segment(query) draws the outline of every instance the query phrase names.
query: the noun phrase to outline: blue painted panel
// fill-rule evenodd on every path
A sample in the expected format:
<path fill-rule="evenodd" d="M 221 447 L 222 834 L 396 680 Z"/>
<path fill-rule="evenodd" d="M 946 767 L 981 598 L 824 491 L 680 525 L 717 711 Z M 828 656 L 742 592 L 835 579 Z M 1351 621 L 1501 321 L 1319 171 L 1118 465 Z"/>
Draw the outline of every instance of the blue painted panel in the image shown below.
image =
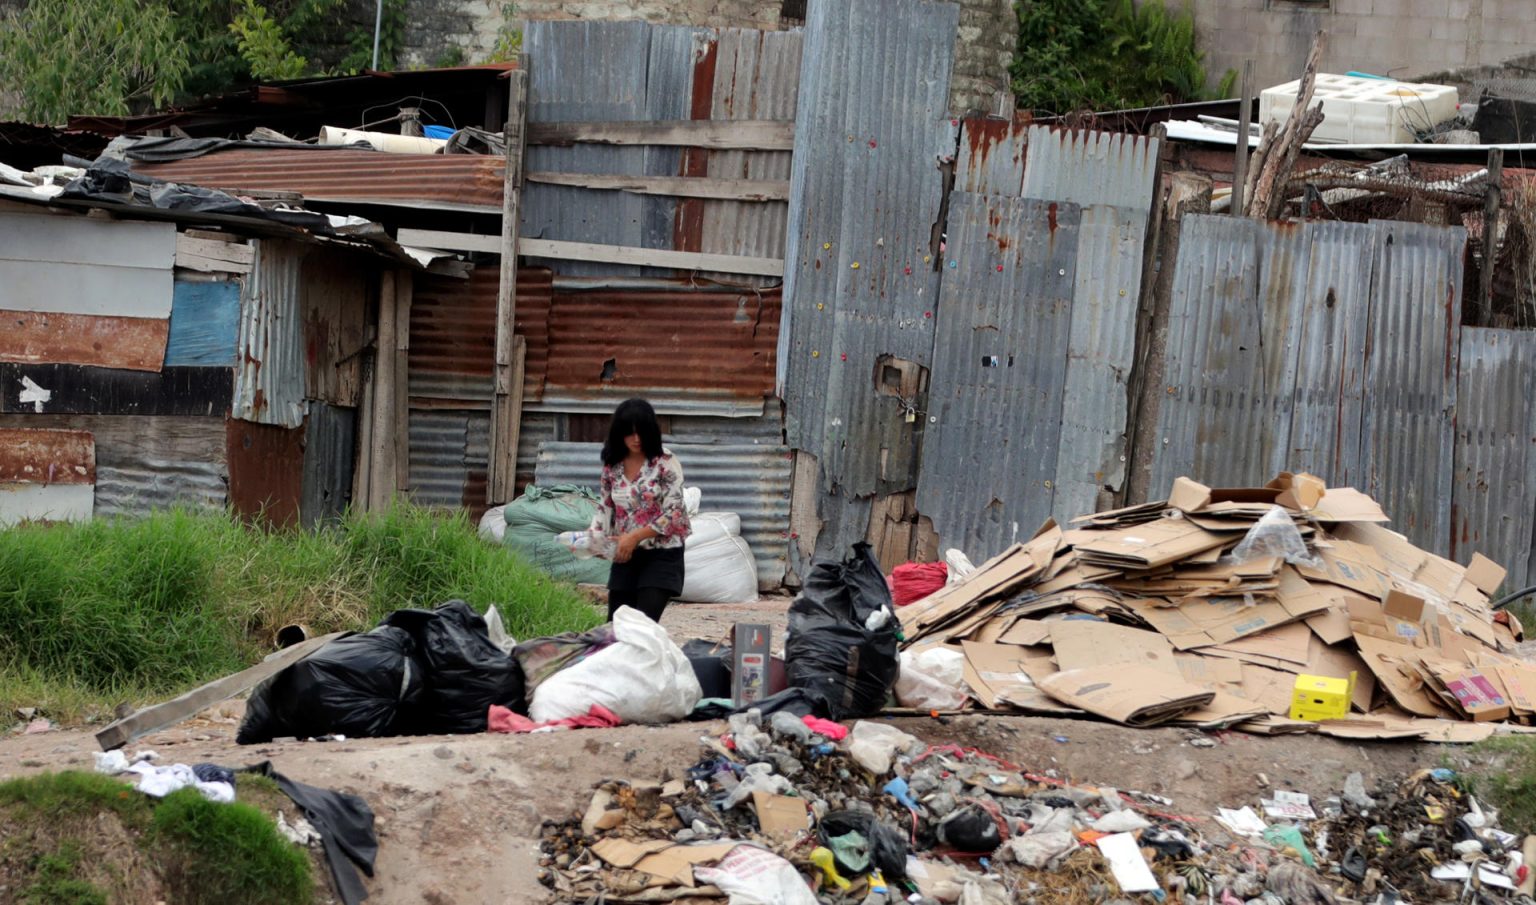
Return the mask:
<path fill-rule="evenodd" d="M 165 365 L 170 366 L 205 366 L 232 365 L 236 362 L 241 285 L 237 280 L 204 282 L 175 282 Z"/>

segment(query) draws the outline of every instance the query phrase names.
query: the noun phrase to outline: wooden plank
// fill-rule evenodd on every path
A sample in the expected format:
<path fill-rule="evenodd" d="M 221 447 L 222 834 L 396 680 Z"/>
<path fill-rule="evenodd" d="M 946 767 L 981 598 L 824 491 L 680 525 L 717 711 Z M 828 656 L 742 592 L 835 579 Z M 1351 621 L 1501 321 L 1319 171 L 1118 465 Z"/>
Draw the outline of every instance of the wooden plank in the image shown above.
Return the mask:
<path fill-rule="evenodd" d="M 592 243 L 524 238 L 518 242 L 519 253 L 527 256 L 564 260 L 590 261 L 676 269 L 783 277 L 784 272 L 783 259 L 649 249 L 626 246 L 603 245 Z"/>
<path fill-rule="evenodd" d="M 104 751 L 113 750 L 149 733 L 168 727 L 192 717 L 198 713 L 252 688 L 286 668 L 318 651 L 326 644 L 346 634 L 339 632 L 310 639 L 281 651 L 261 663 L 206 684 L 166 702 L 144 708 L 105 727 L 96 733 L 96 740 Z"/>
<path fill-rule="evenodd" d="M 793 120 L 677 120 L 673 121 L 606 122 L 561 122 L 529 124 L 527 144 L 566 146 L 579 143 L 697 147 L 718 149 L 793 151 L 795 127 Z"/>
<path fill-rule="evenodd" d="M 486 494 L 488 504 L 509 502 L 515 495 L 516 465 L 526 358 L 526 341 L 515 334 L 517 298 L 516 290 L 518 253 L 521 248 L 519 228 L 525 147 L 528 135 L 528 85 L 525 57 L 517 69 L 510 73 L 509 104 L 505 133 L 507 138 L 504 171 L 503 209 L 501 223 L 499 277 L 495 327 L 493 385 Z"/>
<path fill-rule="evenodd" d="M 157 373 L 61 364 L 30 365 L 0 362 L 0 412 L 74 414 L 166 415 L 220 415 L 230 411 L 234 375 L 229 367 L 167 367 Z M 23 382 L 24 378 L 49 394 L 39 410 Z"/>
<path fill-rule="evenodd" d="M 396 280 L 395 305 L 396 339 L 393 352 L 395 358 L 393 399 L 394 405 L 393 423 L 394 445 L 394 488 L 403 493 L 409 489 L 409 352 L 411 312 L 414 279 L 408 274 L 402 273 Z"/>
<path fill-rule="evenodd" d="M 380 512 L 389 507 L 394 495 L 396 469 L 394 437 L 396 374 L 397 359 L 394 353 L 397 327 L 396 282 L 398 276 L 395 271 L 384 271 L 381 280 L 377 353 L 374 357 L 374 378 L 372 382 L 371 443 L 367 506 L 369 511 Z"/>
<path fill-rule="evenodd" d="M 525 181 L 600 190 L 615 190 L 638 194 L 759 202 L 788 200 L 789 181 L 735 179 L 677 176 L 636 176 L 535 171 L 526 174 Z"/>
<path fill-rule="evenodd" d="M 400 228 L 397 235 L 397 240 L 401 245 L 415 247 L 455 251 L 466 251 L 499 254 L 503 251 L 503 238 L 499 235 L 486 235 L 423 229 Z"/>
<path fill-rule="evenodd" d="M 21 483 L 50 484 L 95 484 L 96 466 L 94 439 L 89 431 L 0 427 L 0 484 Z"/>
<path fill-rule="evenodd" d="M 252 265 L 235 263 L 219 259 L 184 253 L 178 253 L 176 264 L 178 270 L 206 273 L 245 274 L 250 272 Z"/>
<path fill-rule="evenodd" d="M 160 371 L 166 355 L 170 323 L 166 319 L 85 315 L 30 311 L 0 311 L 0 361 L 34 364 L 75 364 L 143 371 Z"/>
<path fill-rule="evenodd" d="M 249 273 L 254 262 L 254 248 L 247 244 L 190 237 L 184 233 L 177 236 L 175 266 L 179 268 L 208 272 Z"/>

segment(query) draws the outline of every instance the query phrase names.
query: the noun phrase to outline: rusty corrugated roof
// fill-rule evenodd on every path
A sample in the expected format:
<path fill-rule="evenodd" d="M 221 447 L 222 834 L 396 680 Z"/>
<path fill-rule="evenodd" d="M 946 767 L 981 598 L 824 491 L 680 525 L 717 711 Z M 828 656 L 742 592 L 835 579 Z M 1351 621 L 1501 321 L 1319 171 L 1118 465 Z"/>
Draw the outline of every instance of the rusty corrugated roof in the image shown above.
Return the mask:
<path fill-rule="evenodd" d="M 500 214 L 503 200 L 503 161 L 499 157 L 475 155 L 411 155 L 358 150 L 323 151 L 234 149 L 167 163 L 132 162 L 134 171 L 168 181 L 189 183 L 231 191 L 273 191 L 296 192 L 315 201 L 343 201 Z"/>

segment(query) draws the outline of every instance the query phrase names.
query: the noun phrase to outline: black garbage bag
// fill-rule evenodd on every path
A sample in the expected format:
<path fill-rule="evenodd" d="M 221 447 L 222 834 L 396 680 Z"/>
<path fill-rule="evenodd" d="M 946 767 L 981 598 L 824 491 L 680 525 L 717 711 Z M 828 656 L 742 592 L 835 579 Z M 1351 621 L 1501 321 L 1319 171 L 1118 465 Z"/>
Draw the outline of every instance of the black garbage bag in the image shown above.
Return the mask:
<path fill-rule="evenodd" d="M 855 831 L 865 839 L 870 864 L 881 872 L 887 880 L 900 881 L 906 877 L 905 866 L 908 855 L 908 841 L 901 831 L 880 822 L 872 812 L 854 810 L 828 812 L 820 821 L 818 830 L 822 844 L 831 848 L 836 856 L 839 849 L 830 842 Z M 839 872 L 845 876 L 861 876 L 869 871 L 844 862 L 841 857 L 835 857 Z"/>
<path fill-rule="evenodd" d="M 733 669 L 732 650 L 729 646 L 700 639 L 691 639 L 682 645 L 683 653 L 689 660 L 703 693 L 702 698 L 721 698 L 730 699 L 732 695 L 732 675 Z"/>
<path fill-rule="evenodd" d="M 496 703 L 526 716 L 523 671 L 515 659 L 491 642 L 484 618 L 459 599 L 444 603 L 432 610 L 411 609 L 395 611 L 381 620 L 381 625 L 407 632 L 416 644 L 419 659 L 424 668 L 423 691 L 409 715 L 416 733 L 485 733 L 489 706 Z"/>
<path fill-rule="evenodd" d="M 788 686 L 805 689 L 811 698 L 825 700 L 827 713 L 821 715 L 837 720 L 874 714 L 880 710 L 899 675 L 898 626 L 891 595 L 868 544 L 855 544 L 850 558 L 840 563 L 823 561 L 814 564 L 797 599 L 790 605 L 785 653 Z M 869 618 L 884 609 L 884 623 L 875 629 L 866 628 Z"/>
<path fill-rule="evenodd" d="M 373 737 L 400 734 L 403 730 L 402 712 L 409 709 L 422 692 L 422 666 L 412 660 L 417 648 L 409 634 L 397 628 L 381 627 L 364 634 L 352 634 L 335 640 L 261 684 L 252 692 L 236 739 L 239 744 L 253 744 L 289 736 L 303 738 L 332 734 L 356 737 Z"/>

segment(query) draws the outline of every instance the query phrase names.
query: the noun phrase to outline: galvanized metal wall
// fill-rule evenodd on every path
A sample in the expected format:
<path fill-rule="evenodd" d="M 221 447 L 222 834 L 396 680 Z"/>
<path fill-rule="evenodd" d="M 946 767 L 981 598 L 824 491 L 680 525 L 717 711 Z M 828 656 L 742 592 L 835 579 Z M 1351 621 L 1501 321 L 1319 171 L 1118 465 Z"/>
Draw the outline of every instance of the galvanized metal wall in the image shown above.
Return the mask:
<path fill-rule="evenodd" d="M 305 341 L 301 311 L 301 264 L 305 249 L 301 245 L 273 240 L 257 240 L 252 272 L 245 278 L 232 411 L 233 417 L 252 422 L 294 428 L 303 425 L 306 389 Z"/>
<path fill-rule="evenodd" d="M 954 4 L 907 0 L 850 0 L 809 5 L 797 111 L 785 284 L 787 304 L 778 360 L 779 386 L 786 403 L 788 445 L 816 456 L 820 466 L 822 536 L 818 549 L 839 552 L 866 535 L 869 497 L 880 489 L 882 445 L 869 439 L 884 435 L 900 409 L 877 404 L 877 361 L 888 355 L 926 367 L 932 366 L 939 275 L 935 267 L 945 178 L 944 161 L 954 156 L 957 124 L 948 117 L 947 108 L 958 9 Z"/>
<path fill-rule="evenodd" d="M 1461 270 L 1465 230 L 1394 222 L 1263 224 L 1231 217 L 1193 216 L 1184 219 L 1172 293 L 1166 348 L 1150 350 L 1164 358 L 1166 391 L 1160 407 L 1150 493 L 1163 494 L 1178 475 L 1187 474 L 1213 485 L 1249 486 L 1282 470 L 1307 470 L 1336 486 L 1356 486 L 1378 498 L 1400 530 L 1417 544 L 1442 553 L 1449 552 Z"/>
<path fill-rule="evenodd" d="M 1536 509 L 1530 502 L 1536 491 L 1536 409 L 1529 403 L 1536 398 L 1536 332 L 1462 326 L 1460 333 L 1454 473 L 1450 557 L 1462 563 L 1480 551 L 1507 568 L 1506 591 L 1531 585 L 1533 544 L 1536 540 Z"/>
<path fill-rule="evenodd" d="M 744 444 L 688 445 L 668 445 L 682 464 L 686 485 L 700 488 L 702 511 L 738 513 L 742 523 L 742 536 L 751 549 L 757 564 L 760 587 L 773 589 L 782 583 L 787 566 L 789 542 L 787 530 L 790 504 L 791 454 L 787 447 Z M 595 487 L 600 471 L 600 444 L 551 442 L 540 445 L 535 482 L 541 485 L 572 483 Z"/>
<path fill-rule="evenodd" d="M 1072 303 L 1080 213 L 1074 205 L 995 195 L 988 196 L 957 192 L 950 198 L 950 248 L 944 271 L 917 498 L 918 511 L 930 517 L 943 543 L 984 558 L 1017 540 L 1028 539 L 1052 512 L 1069 341 L 1072 335 Z"/>

